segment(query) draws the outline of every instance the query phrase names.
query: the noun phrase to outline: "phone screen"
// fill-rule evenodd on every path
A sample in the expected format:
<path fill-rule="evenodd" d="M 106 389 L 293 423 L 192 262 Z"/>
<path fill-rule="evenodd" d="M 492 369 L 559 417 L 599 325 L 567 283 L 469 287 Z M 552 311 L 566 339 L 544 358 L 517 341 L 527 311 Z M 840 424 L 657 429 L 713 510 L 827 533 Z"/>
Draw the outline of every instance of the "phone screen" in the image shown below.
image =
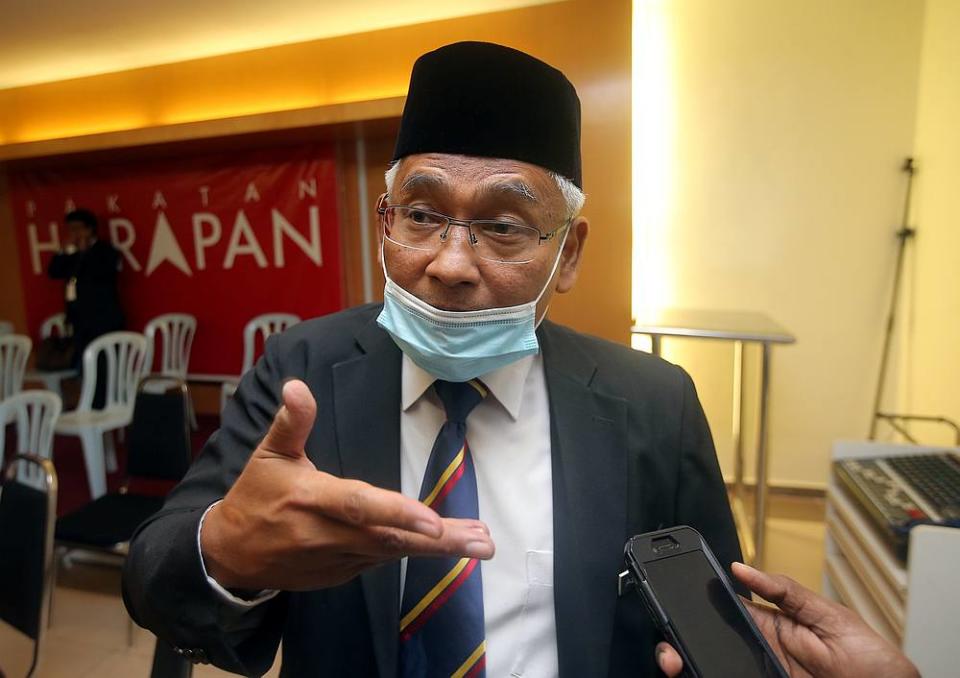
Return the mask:
<path fill-rule="evenodd" d="M 701 675 L 705 678 L 738 676 L 743 678 L 780 676 L 734 602 L 701 551 L 695 551 L 644 563 L 649 583 L 676 632 L 693 658 Z"/>

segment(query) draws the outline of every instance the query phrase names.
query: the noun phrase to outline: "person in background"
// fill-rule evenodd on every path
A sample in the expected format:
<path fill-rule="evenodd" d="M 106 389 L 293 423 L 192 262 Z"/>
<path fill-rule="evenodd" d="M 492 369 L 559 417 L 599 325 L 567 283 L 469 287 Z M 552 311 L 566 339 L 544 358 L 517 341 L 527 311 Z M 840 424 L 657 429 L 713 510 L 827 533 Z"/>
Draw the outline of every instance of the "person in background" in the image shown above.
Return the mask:
<path fill-rule="evenodd" d="M 98 224 L 95 214 L 88 209 L 77 209 L 66 214 L 67 239 L 65 247 L 52 258 L 48 267 L 48 277 L 66 281 L 64 294 L 66 321 L 72 328 L 75 348 L 74 360 L 77 368 L 82 370 L 83 351 L 93 340 L 106 333 L 123 329 L 124 321 L 117 288 L 117 278 L 121 265 L 119 254 L 109 241 L 97 238 Z M 102 408 L 105 399 L 104 380 L 99 378 L 94 403 L 94 408 Z"/>

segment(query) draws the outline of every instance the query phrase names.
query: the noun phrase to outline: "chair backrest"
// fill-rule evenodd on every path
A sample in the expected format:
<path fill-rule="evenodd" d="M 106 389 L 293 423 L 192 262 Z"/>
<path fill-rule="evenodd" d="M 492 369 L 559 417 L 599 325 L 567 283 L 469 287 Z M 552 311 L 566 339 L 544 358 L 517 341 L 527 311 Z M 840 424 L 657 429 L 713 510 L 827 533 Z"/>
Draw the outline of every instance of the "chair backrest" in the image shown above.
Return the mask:
<path fill-rule="evenodd" d="M 197 325 L 196 317 L 187 314 L 171 313 L 158 316 L 150 320 L 145 327 L 144 333 L 147 339 L 148 353 L 146 360 L 147 373 L 152 371 L 156 337 L 159 333 L 161 344 L 159 374 L 185 378 L 188 371 L 190 352 Z"/>
<path fill-rule="evenodd" d="M 41 390 L 27 390 L 14 395 L 0 403 L 0 422 L 12 422 L 16 424 L 17 436 L 17 454 L 33 454 L 44 459 L 52 459 L 52 447 L 55 424 L 62 410 L 62 402 L 60 396 L 53 392 Z M 32 486 L 39 487 L 43 478 L 42 468 L 34 464 L 20 463 L 18 471 L 18 480 Z M 2 467 L 4 456 L 5 436 L 0 435 L 0 467 Z"/>
<path fill-rule="evenodd" d="M 128 432 L 127 476 L 131 477 L 160 479 L 178 481 L 183 478 L 192 461 L 189 413 L 189 398 L 186 383 L 178 378 L 148 376 L 143 379 L 137 391 L 132 420 Z M 151 382 L 174 384 L 163 392 L 156 392 L 151 386 Z"/>
<path fill-rule="evenodd" d="M 14 330 L 14 324 L 8 321 L 0 320 L 0 335 L 13 334 Z"/>
<path fill-rule="evenodd" d="M 8 334 L 0 336 L 0 401 L 21 391 L 28 357 L 32 346 L 32 342 L 29 337 L 23 335 Z"/>
<path fill-rule="evenodd" d="M 77 411 L 90 411 L 95 397 L 98 374 L 98 362 L 103 355 L 106 366 L 105 374 L 106 384 L 104 409 L 122 408 L 132 410 L 136 390 L 140 380 L 145 375 L 146 339 L 142 334 L 124 331 L 107 333 L 94 340 L 86 347 L 83 357 L 83 377 L 80 400 L 77 407 Z"/>
<path fill-rule="evenodd" d="M 300 317 L 293 314 L 275 313 L 277 314 L 265 314 L 254 317 L 245 325 L 243 338 L 244 346 L 242 374 L 252 368 L 256 358 L 256 342 L 258 335 L 264 344 L 267 338 L 273 334 L 278 333 L 301 321 Z"/>
<path fill-rule="evenodd" d="M 45 626 L 44 617 L 52 583 L 53 545 L 57 495 L 57 476 L 51 461 L 32 455 L 16 455 L 6 467 L 0 499 L 0 617 L 31 638 L 38 641 Z M 17 480 L 15 467 L 23 463 L 37 466 L 44 481 L 41 488 L 25 485 Z"/>
<path fill-rule="evenodd" d="M 65 312 L 60 312 L 47 317 L 40 326 L 40 338 L 45 339 L 55 334 L 60 337 L 67 336 L 67 330 Z"/>

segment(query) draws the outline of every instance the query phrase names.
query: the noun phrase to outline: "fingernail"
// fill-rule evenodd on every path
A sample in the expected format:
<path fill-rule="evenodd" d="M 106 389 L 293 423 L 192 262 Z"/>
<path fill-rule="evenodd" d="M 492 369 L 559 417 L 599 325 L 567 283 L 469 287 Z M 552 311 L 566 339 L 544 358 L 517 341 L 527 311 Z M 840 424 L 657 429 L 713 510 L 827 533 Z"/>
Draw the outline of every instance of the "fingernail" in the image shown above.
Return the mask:
<path fill-rule="evenodd" d="M 662 663 L 662 659 L 665 649 L 659 646 L 655 649 L 655 656 L 656 662 L 661 669 L 661 670 L 665 670 Z"/>
<path fill-rule="evenodd" d="M 493 555 L 493 544 L 487 541 L 471 541 L 466 544 L 465 549 L 465 554 L 471 558 L 488 559 Z"/>
<path fill-rule="evenodd" d="M 423 534 L 430 537 L 436 538 L 441 536 L 443 532 L 443 528 L 442 523 L 425 520 L 418 520 L 414 522 L 414 530 L 419 533 Z"/>

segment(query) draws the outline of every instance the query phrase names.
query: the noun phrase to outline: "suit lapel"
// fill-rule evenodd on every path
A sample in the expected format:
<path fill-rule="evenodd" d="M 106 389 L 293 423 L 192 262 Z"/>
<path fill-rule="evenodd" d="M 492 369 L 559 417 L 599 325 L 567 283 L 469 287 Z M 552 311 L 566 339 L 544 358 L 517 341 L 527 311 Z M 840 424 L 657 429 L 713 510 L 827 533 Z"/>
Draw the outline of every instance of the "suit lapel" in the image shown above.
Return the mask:
<path fill-rule="evenodd" d="M 386 489 L 400 491 L 400 434 L 401 368 L 400 352 L 388 335 L 371 322 L 356 337 L 363 354 L 333 366 L 335 420 L 339 454 L 344 476 L 361 480 Z M 396 675 L 399 625 L 399 562 L 393 562 L 362 572 L 361 578 L 379 673 L 383 678 L 392 678 Z"/>
<path fill-rule="evenodd" d="M 546 322 L 541 328 L 540 335 L 550 407 L 554 513 L 554 591 L 560 676 L 607 676 L 608 668 L 617 594 L 616 577 L 622 566 L 622 553 L 626 528 L 627 475 L 627 409 L 625 400 L 596 392 L 591 387 L 597 366 L 567 331 Z"/>

